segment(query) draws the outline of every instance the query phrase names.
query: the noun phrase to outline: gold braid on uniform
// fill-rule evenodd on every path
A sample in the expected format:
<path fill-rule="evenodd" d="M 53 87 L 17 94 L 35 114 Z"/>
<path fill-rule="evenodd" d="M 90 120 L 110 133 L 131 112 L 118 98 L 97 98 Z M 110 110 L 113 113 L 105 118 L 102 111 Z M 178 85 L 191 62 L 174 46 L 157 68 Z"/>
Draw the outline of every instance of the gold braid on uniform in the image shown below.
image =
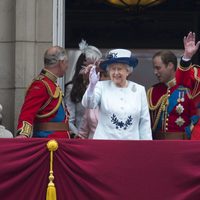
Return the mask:
<path fill-rule="evenodd" d="M 29 122 L 25 121 L 21 122 L 24 124 L 22 125 L 21 129 L 18 130 L 18 134 L 21 135 L 25 135 L 27 137 L 31 137 L 33 127 L 32 126 Z"/>
<path fill-rule="evenodd" d="M 46 69 L 42 69 L 41 74 L 47 77 L 55 83 L 57 82 L 57 79 L 58 77 L 48 70 Z"/>
<path fill-rule="evenodd" d="M 181 71 L 187 71 L 193 67 L 193 65 L 191 63 L 190 66 L 186 67 L 182 67 L 180 64 L 178 67 Z"/>
<path fill-rule="evenodd" d="M 47 102 L 43 105 L 39 111 L 43 110 L 51 101 L 52 99 L 56 99 L 59 98 L 58 101 L 58 102 L 54 109 L 52 110 L 48 113 L 41 115 L 37 114 L 38 119 L 39 118 L 43 118 L 47 117 L 51 115 L 57 111 L 59 107 L 62 102 L 62 94 L 63 96 L 61 89 L 57 86 L 55 91 L 53 95 L 53 93 L 50 87 L 46 81 L 42 80 L 42 81 L 45 85 L 47 89 L 48 93 L 50 96 L 50 97 Z"/>
<path fill-rule="evenodd" d="M 160 98 L 156 104 L 157 105 L 153 105 L 151 98 L 152 100 L 152 94 L 153 88 L 150 88 L 147 92 L 148 101 L 149 107 L 149 109 L 153 111 L 157 109 L 158 109 L 158 108 L 161 104 L 162 103 L 164 98 L 168 95 L 166 94 L 161 96 Z"/>
<path fill-rule="evenodd" d="M 195 84 L 192 94 L 192 98 L 194 98 L 200 94 L 199 85 L 200 87 L 200 77 L 198 77 L 198 69 L 196 68 L 200 68 L 200 66 L 194 66 L 194 77 L 196 81 Z"/>
<path fill-rule="evenodd" d="M 149 106 L 150 111 L 154 111 L 158 109 L 158 112 L 154 121 L 154 123 L 152 129 L 154 132 L 158 124 L 162 111 L 166 109 L 167 99 L 168 101 L 168 95 L 166 94 L 161 96 L 157 103 L 155 104 L 157 105 L 153 105 L 152 100 L 152 94 L 153 88 L 150 88 L 147 93 L 148 104 Z M 154 116 L 151 117 L 154 118 Z M 158 108 L 159 106 L 159 110 Z"/>

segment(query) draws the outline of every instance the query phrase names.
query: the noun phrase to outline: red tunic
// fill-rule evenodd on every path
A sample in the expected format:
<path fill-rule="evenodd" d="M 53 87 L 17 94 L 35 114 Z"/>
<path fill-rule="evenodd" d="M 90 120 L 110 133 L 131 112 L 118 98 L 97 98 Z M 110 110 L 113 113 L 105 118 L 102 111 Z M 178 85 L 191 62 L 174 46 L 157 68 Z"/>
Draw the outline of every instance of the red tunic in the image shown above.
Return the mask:
<path fill-rule="evenodd" d="M 194 104 L 192 100 L 190 98 L 189 91 L 187 88 L 183 87 L 177 85 L 175 80 L 171 80 L 167 85 L 163 83 L 159 83 L 155 85 L 149 89 L 147 94 L 150 111 L 151 121 L 153 133 L 155 135 L 165 133 L 177 133 L 181 132 L 184 133 L 185 131 L 185 127 L 189 125 L 190 123 L 190 117 L 194 114 L 195 110 Z"/>
<path fill-rule="evenodd" d="M 196 65 L 191 65 L 187 67 L 185 67 L 179 66 L 177 70 L 176 75 L 177 83 L 181 84 L 189 88 L 190 88 L 192 97 L 196 106 L 197 110 L 195 114 L 199 116 L 200 117 L 198 113 L 198 109 L 200 105 L 200 66 Z M 192 135 L 191 139 L 196 140 L 200 140 L 200 120 L 197 120 L 199 121 L 195 124 L 195 128 L 193 125 L 191 127 Z M 182 63 L 184 63 L 183 61 Z"/>
<path fill-rule="evenodd" d="M 41 73 L 33 81 L 27 91 L 23 105 L 19 116 L 17 129 L 19 134 L 25 135 L 29 137 L 32 135 L 34 137 L 60 137 L 69 138 L 69 132 L 67 131 L 68 125 L 68 118 L 66 113 L 66 109 L 63 103 L 63 96 L 62 92 L 60 88 L 56 83 L 57 79 L 53 74 L 45 69 L 43 69 Z M 58 123 L 62 122 L 62 125 L 66 124 L 66 130 L 59 131 L 55 130 L 50 130 L 38 131 L 34 129 L 34 126 L 46 122 L 53 122 Z"/>

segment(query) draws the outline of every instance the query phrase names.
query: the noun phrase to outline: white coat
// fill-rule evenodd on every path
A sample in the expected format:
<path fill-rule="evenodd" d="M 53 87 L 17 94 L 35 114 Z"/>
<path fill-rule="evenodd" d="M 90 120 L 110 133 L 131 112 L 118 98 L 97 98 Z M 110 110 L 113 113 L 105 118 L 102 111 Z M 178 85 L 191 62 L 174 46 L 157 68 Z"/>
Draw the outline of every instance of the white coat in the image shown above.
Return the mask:
<path fill-rule="evenodd" d="M 95 108 L 99 105 L 99 119 L 98 123 L 93 139 L 107 139 L 130 140 L 152 140 L 152 134 L 151 130 L 150 121 L 149 111 L 145 89 L 144 87 L 138 84 L 128 80 L 128 86 L 125 88 L 118 87 L 110 80 L 106 81 L 99 81 L 96 85 L 92 96 L 87 89 L 84 95 L 82 101 L 83 106 L 87 108 Z"/>

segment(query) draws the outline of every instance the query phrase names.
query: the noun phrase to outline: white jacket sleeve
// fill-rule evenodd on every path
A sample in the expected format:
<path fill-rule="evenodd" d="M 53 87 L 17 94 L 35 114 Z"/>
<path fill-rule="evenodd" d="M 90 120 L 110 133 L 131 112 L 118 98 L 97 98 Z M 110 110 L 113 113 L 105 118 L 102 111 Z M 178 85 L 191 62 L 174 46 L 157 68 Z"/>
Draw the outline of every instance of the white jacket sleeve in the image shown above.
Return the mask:
<path fill-rule="evenodd" d="M 100 103 L 100 101 L 102 93 L 102 86 L 101 81 L 97 83 L 92 93 L 88 87 L 84 95 L 83 96 L 82 101 L 82 105 L 86 108 L 93 109 L 97 107 Z"/>

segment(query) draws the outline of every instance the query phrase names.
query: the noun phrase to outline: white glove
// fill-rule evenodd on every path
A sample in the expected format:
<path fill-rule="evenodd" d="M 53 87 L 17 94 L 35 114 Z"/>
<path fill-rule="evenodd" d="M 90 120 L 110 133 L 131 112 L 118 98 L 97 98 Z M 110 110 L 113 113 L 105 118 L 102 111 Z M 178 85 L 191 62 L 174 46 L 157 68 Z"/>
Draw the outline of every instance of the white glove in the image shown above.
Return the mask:
<path fill-rule="evenodd" d="M 94 64 L 90 71 L 89 78 L 89 85 L 90 85 L 94 87 L 95 87 L 95 86 L 99 80 L 100 78 L 100 73 L 98 73 L 100 72 L 96 73 L 96 67 Z"/>
<path fill-rule="evenodd" d="M 92 95 L 94 90 L 95 86 L 96 85 L 100 78 L 100 72 L 96 73 L 96 67 L 97 66 L 93 65 L 90 71 L 89 78 L 89 79 L 88 94 L 91 95 Z"/>

